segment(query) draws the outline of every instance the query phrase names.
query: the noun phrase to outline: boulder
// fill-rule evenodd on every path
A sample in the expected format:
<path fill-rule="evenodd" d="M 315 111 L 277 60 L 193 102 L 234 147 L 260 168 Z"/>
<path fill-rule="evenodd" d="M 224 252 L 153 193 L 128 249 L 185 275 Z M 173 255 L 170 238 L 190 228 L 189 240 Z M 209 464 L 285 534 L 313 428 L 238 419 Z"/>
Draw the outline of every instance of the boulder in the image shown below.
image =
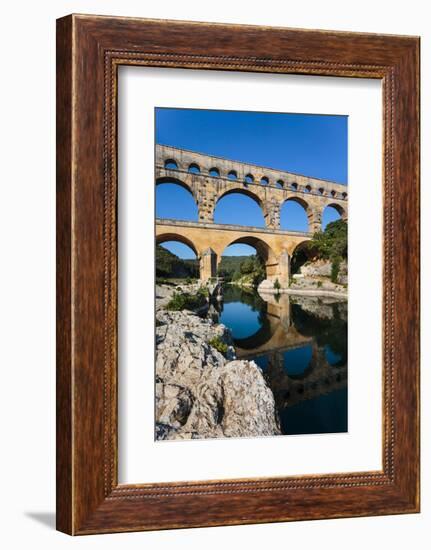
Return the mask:
<path fill-rule="evenodd" d="M 215 324 L 209 319 L 203 319 L 189 312 L 173 312 L 159 311 L 156 316 L 157 320 L 156 337 L 156 439 L 188 439 L 226 437 L 249 437 L 280 434 L 280 430 L 273 395 L 264 378 L 261 369 L 252 361 L 236 361 L 230 333 L 224 326 Z M 210 344 L 214 337 L 228 346 L 226 354 L 222 354 Z"/>
<path fill-rule="evenodd" d="M 300 269 L 300 273 L 305 277 L 331 277 L 331 262 L 328 260 L 315 260 L 317 261 L 309 262 L 305 263 Z"/>

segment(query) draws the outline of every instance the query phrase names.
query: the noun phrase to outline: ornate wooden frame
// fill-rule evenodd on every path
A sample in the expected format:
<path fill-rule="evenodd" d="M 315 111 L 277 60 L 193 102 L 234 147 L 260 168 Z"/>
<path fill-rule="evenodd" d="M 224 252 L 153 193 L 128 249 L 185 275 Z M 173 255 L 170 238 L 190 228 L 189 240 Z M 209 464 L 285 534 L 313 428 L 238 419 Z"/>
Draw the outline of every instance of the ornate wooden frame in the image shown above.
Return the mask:
<path fill-rule="evenodd" d="M 79 534 L 388 514 L 419 512 L 419 38 L 414 37 L 123 18 L 71 15 L 57 21 L 57 529 L 70 534 Z M 384 236 L 383 373 L 383 470 L 340 474 L 198 482 L 121 485 L 117 483 L 116 244 L 116 111 L 117 67 L 124 64 L 202 69 L 339 76 L 382 79 L 383 85 L 384 119 Z"/>

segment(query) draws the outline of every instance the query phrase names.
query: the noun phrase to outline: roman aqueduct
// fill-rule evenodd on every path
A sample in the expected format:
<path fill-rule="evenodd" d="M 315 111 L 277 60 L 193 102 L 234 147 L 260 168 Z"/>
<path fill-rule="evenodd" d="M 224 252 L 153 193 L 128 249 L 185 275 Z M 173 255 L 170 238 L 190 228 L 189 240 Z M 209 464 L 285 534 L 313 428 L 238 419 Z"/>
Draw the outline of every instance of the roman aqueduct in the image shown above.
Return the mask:
<path fill-rule="evenodd" d="M 250 244 L 264 260 L 268 279 L 278 278 L 282 286 L 288 285 L 290 270 L 290 259 L 297 246 L 310 239 L 313 233 L 321 229 L 323 210 L 328 206 L 335 208 L 343 219 L 347 219 L 347 209 L 348 199 L 346 186 L 332 182 L 255 165 L 243 163 L 164 145 L 156 145 L 155 184 L 175 183 L 186 189 L 192 194 L 198 209 L 198 222 L 192 222 L 156 218 L 156 242 L 179 241 L 189 246 L 200 260 L 200 276 L 203 281 L 216 276 L 217 266 L 226 247 L 235 243 Z M 265 228 L 250 227 L 214 223 L 214 212 L 219 199 L 234 193 L 244 194 L 251 198 L 261 207 L 265 221 Z M 305 210 L 308 220 L 308 232 L 280 230 L 280 213 L 282 205 L 289 200 L 299 203 Z"/>

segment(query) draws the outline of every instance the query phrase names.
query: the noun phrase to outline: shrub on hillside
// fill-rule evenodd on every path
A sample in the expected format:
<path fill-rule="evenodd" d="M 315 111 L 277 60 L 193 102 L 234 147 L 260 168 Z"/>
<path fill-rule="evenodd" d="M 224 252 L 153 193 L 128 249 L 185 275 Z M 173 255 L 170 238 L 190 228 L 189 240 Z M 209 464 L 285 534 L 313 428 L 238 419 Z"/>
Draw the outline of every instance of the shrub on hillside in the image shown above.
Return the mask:
<path fill-rule="evenodd" d="M 206 293 L 204 289 L 200 289 L 196 294 L 192 294 L 183 292 L 175 292 L 165 308 L 171 311 L 181 311 L 187 309 L 192 311 L 200 308 L 207 304 Z"/>
<path fill-rule="evenodd" d="M 207 342 L 218 351 L 224 355 L 226 354 L 228 350 L 228 346 L 227 345 L 220 337 L 221 336 L 217 336 L 213 338 Z"/>

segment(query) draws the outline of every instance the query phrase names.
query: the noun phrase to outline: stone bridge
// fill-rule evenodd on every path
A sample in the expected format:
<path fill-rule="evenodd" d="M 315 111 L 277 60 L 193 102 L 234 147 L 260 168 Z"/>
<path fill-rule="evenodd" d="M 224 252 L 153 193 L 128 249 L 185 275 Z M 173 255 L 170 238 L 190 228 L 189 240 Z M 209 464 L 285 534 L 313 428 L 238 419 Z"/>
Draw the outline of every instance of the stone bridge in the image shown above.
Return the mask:
<path fill-rule="evenodd" d="M 156 184 L 175 183 L 188 190 L 192 195 L 198 207 L 198 222 L 186 222 L 156 219 L 156 243 L 176 240 L 188 245 L 194 250 L 200 261 L 200 276 L 203 281 L 216 275 L 216 269 L 225 248 L 234 243 L 245 243 L 255 247 L 259 255 L 265 260 L 268 279 L 278 278 L 283 287 L 288 284 L 290 257 L 297 246 L 311 237 L 312 233 L 321 229 L 323 210 L 328 206 L 334 207 L 343 219 L 347 219 L 347 194 L 345 186 L 333 182 L 207 155 L 163 145 L 156 145 Z M 214 224 L 214 211 L 219 200 L 232 193 L 239 193 L 250 197 L 261 207 L 265 221 L 265 228 Z M 280 230 L 280 217 L 281 207 L 287 201 L 295 201 L 304 208 L 308 219 L 308 233 Z"/>
<path fill-rule="evenodd" d="M 296 247 L 311 237 L 308 233 L 292 232 L 220 224 L 178 221 L 174 220 L 156 219 L 156 240 L 157 244 L 173 240 L 181 242 L 189 246 L 200 260 L 200 276 L 203 281 L 216 276 L 218 264 L 226 247 L 232 244 L 240 243 L 252 245 L 265 263 L 267 278 L 272 279 L 279 278 L 280 283 L 288 283 L 289 277 L 289 265 L 290 257 Z"/>

